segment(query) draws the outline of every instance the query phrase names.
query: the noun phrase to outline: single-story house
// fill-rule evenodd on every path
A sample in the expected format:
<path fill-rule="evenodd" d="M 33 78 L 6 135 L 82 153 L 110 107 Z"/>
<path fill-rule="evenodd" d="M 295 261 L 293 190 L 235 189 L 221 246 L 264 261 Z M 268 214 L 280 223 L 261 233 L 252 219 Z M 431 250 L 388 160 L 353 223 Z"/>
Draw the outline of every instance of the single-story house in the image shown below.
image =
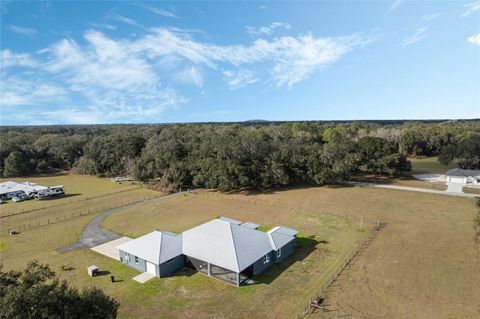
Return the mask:
<path fill-rule="evenodd" d="M 221 217 L 195 227 L 177 235 L 166 232 L 156 231 L 126 243 L 118 246 L 121 261 L 126 264 L 141 271 L 147 271 L 159 277 L 170 274 L 174 271 L 186 266 L 204 274 L 238 286 L 250 277 L 261 273 L 274 264 L 282 261 L 294 252 L 297 245 L 296 237 L 297 231 L 286 227 L 278 226 L 267 232 L 258 231 L 259 225 L 250 222 L 245 223 L 225 217 Z"/>
<path fill-rule="evenodd" d="M 158 277 L 163 277 L 168 275 L 185 265 L 184 258 L 182 251 L 182 236 L 168 232 L 156 230 L 152 232 L 136 239 L 117 246 L 119 253 L 121 262 L 131 267 L 143 272 L 148 272 Z"/>
<path fill-rule="evenodd" d="M 456 168 L 447 171 L 446 178 L 446 182 L 449 183 L 459 183 L 464 185 L 469 184 L 480 185 L 480 170 L 471 170 Z"/>
<path fill-rule="evenodd" d="M 24 195 L 31 196 L 37 193 L 42 190 L 48 189 L 48 187 L 28 182 L 21 182 L 8 181 L 0 183 L 0 199 L 10 199 L 19 195 Z"/>

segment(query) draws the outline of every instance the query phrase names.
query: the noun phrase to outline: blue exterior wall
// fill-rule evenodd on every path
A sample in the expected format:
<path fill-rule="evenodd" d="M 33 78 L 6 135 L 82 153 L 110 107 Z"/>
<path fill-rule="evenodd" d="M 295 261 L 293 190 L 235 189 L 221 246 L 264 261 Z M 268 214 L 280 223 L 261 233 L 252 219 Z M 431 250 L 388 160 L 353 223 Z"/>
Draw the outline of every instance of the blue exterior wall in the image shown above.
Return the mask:
<path fill-rule="evenodd" d="M 122 263 L 140 271 L 145 272 L 146 270 L 146 262 L 142 258 L 138 258 L 138 263 L 135 262 L 135 256 L 131 254 L 129 254 L 130 258 L 129 262 L 125 257 L 128 253 L 125 252 L 121 250 L 119 250 L 119 252 Z M 157 274 L 158 272 L 158 265 L 157 267 Z"/>
<path fill-rule="evenodd" d="M 181 255 L 174 258 L 170 261 L 160 264 L 159 267 L 160 272 L 159 273 L 159 277 L 164 277 L 184 267 L 185 265 L 185 255 Z"/>
<path fill-rule="evenodd" d="M 273 251 L 272 251 L 268 253 L 270 261 L 269 262 L 265 264 L 264 261 L 264 257 L 261 258 L 255 262 L 254 261 L 253 268 L 253 275 L 257 275 L 261 273 L 271 266 L 275 263 L 275 256 Z"/>
<path fill-rule="evenodd" d="M 285 245 L 281 248 L 281 253 L 280 257 L 277 257 L 277 253 L 278 252 L 274 251 L 275 263 L 278 263 L 284 260 L 292 254 L 295 250 L 297 246 L 297 241 L 295 237 L 294 239 Z"/>

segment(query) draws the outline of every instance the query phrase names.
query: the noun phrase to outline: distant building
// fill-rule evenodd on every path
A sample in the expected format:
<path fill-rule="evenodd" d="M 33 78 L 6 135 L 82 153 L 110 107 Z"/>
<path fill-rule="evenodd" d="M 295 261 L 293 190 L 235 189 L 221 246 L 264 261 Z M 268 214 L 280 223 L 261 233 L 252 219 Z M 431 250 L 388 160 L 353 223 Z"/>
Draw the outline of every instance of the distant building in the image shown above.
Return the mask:
<path fill-rule="evenodd" d="M 0 183 L 0 199 L 10 199 L 19 195 L 26 195 L 30 197 L 36 194 L 41 191 L 48 189 L 48 187 L 28 182 L 20 182 L 8 181 L 6 182 Z"/>
<path fill-rule="evenodd" d="M 446 178 L 447 183 L 457 183 L 465 185 L 467 184 L 480 185 L 480 170 L 471 170 L 456 168 L 447 171 Z"/>
<path fill-rule="evenodd" d="M 151 273 L 158 277 L 166 276 L 179 269 L 186 266 L 204 274 L 238 286 L 250 277 L 261 273 L 274 264 L 282 261 L 294 252 L 297 245 L 296 236 L 298 231 L 285 227 L 276 227 L 267 232 L 257 231 L 258 225 L 253 223 L 242 223 L 236 220 L 224 217 L 220 217 L 176 235 L 168 232 L 155 231 L 139 238 L 118 246 L 121 262 L 138 270 Z"/>

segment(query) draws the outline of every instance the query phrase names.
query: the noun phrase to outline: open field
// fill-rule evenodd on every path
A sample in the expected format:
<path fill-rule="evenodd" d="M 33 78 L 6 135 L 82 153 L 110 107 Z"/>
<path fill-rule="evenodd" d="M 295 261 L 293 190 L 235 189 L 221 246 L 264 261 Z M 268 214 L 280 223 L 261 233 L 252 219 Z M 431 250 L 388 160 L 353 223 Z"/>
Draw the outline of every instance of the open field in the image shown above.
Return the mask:
<path fill-rule="evenodd" d="M 437 190 L 446 190 L 448 186 L 444 183 L 432 182 L 417 179 L 410 175 L 421 174 L 445 174 L 447 170 L 456 167 L 456 164 L 452 163 L 447 166 L 445 166 L 438 162 L 437 157 L 426 157 L 424 158 L 408 158 L 412 165 L 412 170 L 409 175 L 398 177 L 374 176 L 375 175 L 358 176 L 353 179 L 357 181 L 376 183 L 395 185 L 430 189 Z"/>
<path fill-rule="evenodd" d="M 30 200 L 19 203 L 15 203 L 10 200 L 5 201 L 1 206 L 1 211 L 0 216 L 10 215 L 22 212 L 46 208 L 83 201 L 89 199 L 101 197 L 110 194 L 116 194 L 139 188 L 139 184 L 127 183 L 119 184 L 112 182 L 107 178 L 101 178 L 85 175 L 79 175 L 63 172 L 52 176 L 12 178 L 0 178 L 0 182 L 11 181 L 24 182 L 26 181 L 46 186 L 64 185 L 66 193 L 64 196 L 52 199 L 36 200 Z"/>
<path fill-rule="evenodd" d="M 411 162 L 412 168 L 412 174 L 424 174 L 428 173 L 441 174 L 445 174 L 447 170 L 457 167 L 456 163 L 451 163 L 446 166 L 439 163 L 437 157 L 433 157 L 413 158 L 407 158 Z"/>
<path fill-rule="evenodd" d="M 329 293 L 327 304 L 346 313 L 353 312 L 356 318 L 477 318 L 480 314 L 480 296 L 479 251 L 475 241 L 474 218 L 474 205 L 472 200 L 438 195 L 368 188 L 338 187 L 310 187 L 312 188 L 281 189 L 263 193 L 240 193 L 228 195 L 203 191 L 141 206 L 112 215 L 103 222 L 105 227 L 121 234 L 137 237 L 156 228 L 178 232 L 223 214 L 241 220 L 250 220 L 266 226 L 281 224 L 299 229 L 304 235 L 314 235 L 314 242 L 306 238 L 296 254 L 258 278 L 259 284 L 237 288 L 205 276 L 186 271 L 164 279 L 154 279 L 142 286 L 130 279 L 138 272 L 88 249 L 60 255 L 54 249 L 74 242 L 79 236 L 83 227 L 96 214 L 22 233 L 18 236 L 2 236 L 1 259 L 7 269 L 22 267 L 29 260 L 35 258 L 52 265 L 63 277 L 78 287 L 97 285 L 121 302 L 120 317 L 125 318 L 179 318 L 251 318 L 264 317 L 291 318 L 297 315 L 311 296 L 316 292 L 349 252 L 354 241 L 366 233 L 359 230 L 359 216 L 364 216 L 363 230 L 368 227 L 366 219 L 380 218 L 386 225 L 364 252 L 358 256 Z M 112 284 L 107 275 L 93 279 L 87 276 L 85 267 L 94 263 L 102 270 L 108 271 L 122 281 Z M 321 215 L 325 213 L 356 216 L 357 219 Z M 59 271 L 62 265 L 74 267 L 71 271 Z"/>
<path fill-rule="evenodd" d="M 228 211 L 233 211 L 240 201 L 262 207 L 271 205 L 289 207 L 298 214 L 317 214 L 323 212 L 335 212 L 352 216 L 365 216 L 371 218 L 379 218 L 387 224 L 366 250 L 356 259 L 346 274 L 350 281 L 341 278 L 340 284 L 332 293 L 327 303 L 348 313 L 353 312 L 357 318 L 375 317 L 402 318 L 407 313 L 409 318 L 474 318 L 480 316 L 480 297 L 479 250 L 475 242 L 474 219 L 474 205 L 472 200 L 438 195 L 364 188 L 327 188 L 323 187 L 273 191 L 267 194 L 219 196 L 215 194 L 204 194 L 205 199 L 184 199 L 186 204 L 167 207 L 145 207 L 135 212 L 135 217 L 124 212 L 105 220 L 106 227 L 130 235 L 139 235 L 148 231 L 150 225 L 180 231 L 183 225 L 195 225 L 199 215 L 185 213 L 191 210 L 201 215 L 210 213 L 209 218 L 226 212 L 221 210 L 213 211 L 215 202 L 225 197 L 231 202 Z M 302 224 L 296 219 L 285 213 L 286 209 L 276 209 L 275 214 L 276 218 L 301 229 Z M 255 217 L 263 224 L 273 217 L 263 213 Z M 245 220 L 249 213 L 243 212 L 232 217 Z"/>
<path fill-rule="evenodd" d="M 214 315 L 221 317 L 231 317 L 234 313 L 236 317 L 286 316 L 291 317 L 296 316 L 308 300 L 336 269 L 353 247 L 354 243 L 362 237 L 369 226 L 366 221 L 361 225 L 354 219 L 332 216 L 321 216 L 310 212 L 299 214 L 293 211 L 283 211 L 267 205 L 258 205 L 239 198 L 235 200 L 209 193 L 181 196 L 135 208 L 128 212 L 118 212 L 127 222 L 135 221 L 122 232 L 135 236 L 142 235 L 156 227 L 172 231 L 181 231 L 222 214 L 229 216 L 263 223 L 267 227 L 283 224 L 300 229 L 306 237 L 300 240 L 300 246 L 295 254 L 288 259 L 257 278 L 258 284 L 238 289 L 222 282 L 187 270 L 165 279 L 155 279 L 142 286 L 130 279 L 138 272 L 87 249 L 61 255 L 55 249 L 73 242 L 79 237 L 84 226 L 95 214 L 25 232 L 15 236 L 2 236 L 2 262 L 7 269 L 23 267 L 27 260 L 36 259 L 48 263 L 66 279 L 78 287 L 85 287 L 94 284 L 102 288 L 121 302 L 120 317 L 125 318 L 149 317 L 156 318 L 160 316 L 165 318 L 182 317 L 208 318 Z M 86 275 L 86 266 L 96 264 L 100 269 L 108 271 L 123 281 L 111 284 L 107 275 L 93 279 Z M 69 271 L 60 271 L 62 265 L 73 269 Z M 265 304 L 276 305 L 273 309 Z"/>
<path fill-rule="evenodd" d="M 480 195 L 480 187 L 463 187 L 463 192 L 466 193 L 476 194 Z"/>
<path fill-rule="evenodd" d="M 53 185 L 60 184 L 65 185 L 66 195 L 50 199 L 38 200 L 29 200 L 17 203 L 7 200 L 0 207 L 0 212 L 1 228 L 2 232 L 9 228 L 18 228 L 18 226 L 28 224 L 35 225 L 39 223 L 44 224 L 50 221 L 56 221 L 57 218 L 62 219 L 66 216 L 77 215 L 83 213 L 105 210 L 110 206 L 116 206 L 122 203 L 136 201 L 149 197 L 160 195 L 160 193 L 132 184 L 117 184 L 112 182 L 108 179 L 89 176 L 70 174 L 65 173 L 56 175 L 52 177 L 26 177 L 18 181 L 29 181 L 44 185 Z"/>

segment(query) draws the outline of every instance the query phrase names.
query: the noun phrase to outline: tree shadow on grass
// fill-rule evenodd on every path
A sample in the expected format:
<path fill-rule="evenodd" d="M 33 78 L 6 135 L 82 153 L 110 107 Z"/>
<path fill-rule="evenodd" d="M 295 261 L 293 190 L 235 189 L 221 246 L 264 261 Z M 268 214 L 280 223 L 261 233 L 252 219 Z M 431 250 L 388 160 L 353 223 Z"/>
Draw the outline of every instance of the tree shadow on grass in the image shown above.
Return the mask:
<path fill-rule="evenodd" d="M 319 244 L 328 244 L 328 241 L 325 240 L 319 241 L 315 239 L 315 236 L 311 236 L 307 237 L 298 237 L 297 240 L 298 245 L 295 251 L 289 256 L 284 260 L 272 266 L 259 275 L 251 277 L 256 284 L 270 284 L 286 270 L 294 264 L 294 263 L 302 261 L 314 251 L 316 250 Z"/>

